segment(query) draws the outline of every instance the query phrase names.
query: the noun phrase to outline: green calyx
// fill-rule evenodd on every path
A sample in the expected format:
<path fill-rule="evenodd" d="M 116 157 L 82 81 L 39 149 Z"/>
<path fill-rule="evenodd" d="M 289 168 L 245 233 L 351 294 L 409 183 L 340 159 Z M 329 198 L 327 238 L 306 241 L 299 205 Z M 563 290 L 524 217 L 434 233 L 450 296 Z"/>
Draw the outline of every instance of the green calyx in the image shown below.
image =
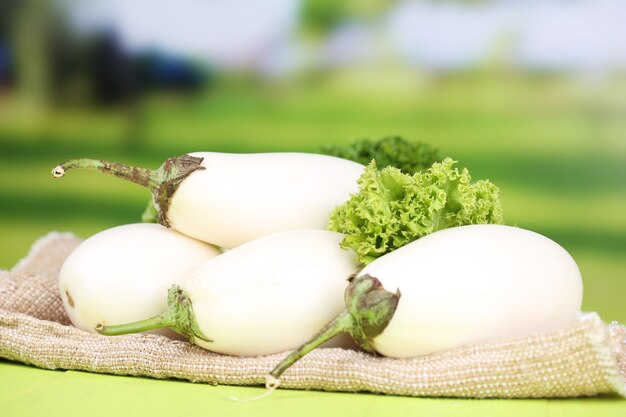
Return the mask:
<path fill-rule="evenodd" d="M 371 341 L 384 330 L 393 316 L 400 298 L 400 292 L 392 293 L 384 289 L 380 281 L 376 278 L 367 274 L 360 277 L 351 277 L 350 284 L 346 290 L 345 298 L 347 309 L 355 323 L 347 330 L 355 342 L 365 350 L 371 353 L 375 352 Z"/>
<path fill-rule="evenodd" d="M 348 332 L 355 341 L 365 350 L 371 353 L 375 351 L 371 340 L 382 333 L 394 315 L 400 296 L 399 291 L 394 294 L 384 289 L 378 279 L 367 274 L 360 276 L 353 274 L 349 279 L 349 284 L 345 292 L 346 309 L 328 323 L 315 335 L 308 341 L 292 352 L 268 374 L 266 386 L 270 388 L 278 386 L 280 376 L 297 361 L 312 350 L 342 332 Z"/>
<path fill-rule="evenodd" d="M 111 336 L 142 332 L 159 328 L 170 328 L 185 337 L 194 344 L 197 339 L 207 342 L 213 342 L 202 333 L 197 323 L 193 310 L 191 301 L 186 293 L 179 286 L 175 285 L 168 290 L 168 308 L 162 313 L 155 317 L 126 324 L 114 325 L 108 326 L 102 323 L 98 324 L 95 329 L 98 333 Z"/>
<path fill-rule="evenodd" d="M 159 223 L 167 227 L 170 226 L 167 216 L 170 201 L 182 181 L 189 175 L 197 170 L 206 169 L 201 165 L 204 158 L 185 155 L 168 158 L 159 168 L 155 170 L 124 165 L 116 162 L 84 158 L 69 160 L 59 165 L 52 170 L 52 177 L 61 179 L 69 169 L 86 169 L 97 170 L 106 174 L 110 174 L 146 187 L 151 191 L 154 211 L 148 209 L 144 214 L 144 218 L 155 216 Z"/>

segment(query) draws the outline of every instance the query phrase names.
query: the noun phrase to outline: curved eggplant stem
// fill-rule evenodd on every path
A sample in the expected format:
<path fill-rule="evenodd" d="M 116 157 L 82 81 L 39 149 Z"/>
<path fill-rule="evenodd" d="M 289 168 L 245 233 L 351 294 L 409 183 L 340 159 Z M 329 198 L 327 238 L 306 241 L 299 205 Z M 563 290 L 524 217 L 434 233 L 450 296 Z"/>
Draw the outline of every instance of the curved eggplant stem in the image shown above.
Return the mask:
<path fill-rule="evenodd" d="M 194 172 L 205 168 L 202 164 L 204 158 L 187 154 L 169 158 L 156 170 L 125 165 L 120 163 L 96 159 L 82 158 L 69 160 L 59 165 L 52 170 L 52 177 L 61 179 L 69 169 L 90 169 L 113 175 L 148 188 L 152 194 L 152 200 L 156 214 L 152 212 L 145 212 L 146 218 L 155 219 L 164 226 L 171 227 L 167 215 L 171 198 L 174 194 L 183 180 Z"/>
<path fill-rule="evenodd" d="M 111 174 L 121 178 L 135 183 L 151 189 L 156 189 L 160 183 L 156 170 L 131 166 L 115 162 L 103 160 L 86 158 L 79 158 L 66 161 L 56 167 L 51 171 L 54 178 L 62 178 L 69 169 L 85 169 L 96 170 L 107 174 Z"/>
<path fill-rule="evenodd" d="M 167 298 L 168 306 L 164 312 L 154 317 L 147 319 L 124 324 L 114 325 L 106 325 L 102 323 L 98 324 L 94 329 L 101 334 L 111 336 L 142 332 L 144 331 L 167 327 L 186 337 L 192 344 L 197 339 L 207 342 L 213 342 L 203 334 L 198 325 L 193 310 L 191 301 L 186 293 L 179 286 L 175 285 L 169 289 Z"/>
<path fill-rule="evenodd" d="M 348 332 L 356 343 L 368 352 L 375 353 L 372 341 L 375 337 L 382 333 L 394 315 L 400 296 L 399 290 L 395 294 L 385 290 L 378 279 L 368 274 L 357 276 L 361 269 L 360 268 L 348 278 L 349 284 L 346 289 L 345 294 L 346 309 L 328 323 L 308 341 L 292 352 L 275 367 L 266 377 L 266 389 L 275 390 L 280 384 L 280 376 L 291 366 L 309 352 L 341 332 Z"/>
<path fill-rule="evenodd" d="M 342 332 L 349 331 L 355 324 L 352 316 L 348 310 L 345 310 L 328 323 L 315 335 L 307 342 L 302 345 L 297 349 L 293 351 L 284 359 L 271 371 L 266 380 L 266 386 L 269 390 L 275 388 L 279 383 L 278 381 L 281 375 L 293 364 L 315 348 Z"/>

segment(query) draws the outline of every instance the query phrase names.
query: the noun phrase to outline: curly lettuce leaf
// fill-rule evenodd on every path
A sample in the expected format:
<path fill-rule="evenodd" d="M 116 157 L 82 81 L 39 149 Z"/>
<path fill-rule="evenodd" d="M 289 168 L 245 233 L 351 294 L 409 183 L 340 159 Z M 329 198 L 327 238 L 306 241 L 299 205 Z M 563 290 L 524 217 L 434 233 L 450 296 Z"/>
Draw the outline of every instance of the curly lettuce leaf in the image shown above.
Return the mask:
<path fill-rule="evenodd" d="M 360 191 L 344 204 L 336 208 L 331 215 L 328 228 L 346 235 L 340 245 L 345 249 L 352 249 L 357 253 L 358 261 L 366 264 L 383 255 L 435 231 L 451 227 L 472 224 L 503 223 L 503 216 L 498 187 L 485 179 L 472 183 L 468 170 L 455 167 L 456 161 L 447 158 L 441 162 L 433 164 L 428 170 L 409 175 L 394 167 L 387 167 L 379 170 L 374 160 L 368 165 L 358 182 Z"/>
<path fill-rule="evenodd" d="M 325 154 L 339 157 L 364 164 L 368 164 L 374 159 L 380 168 L 384 168 L 388 166 L 393 166 L 398 168 L 403 172 L 411 174 L 425 169 L 429 167 L 435 162 L 440 160 L 439 154 L 438 150 L 427 144 L 422 142 L 410 142 L 398 136 L 389 136 L 378 140 L 364 139 L 360 139 L 353 142 L 347 146 L 326 146 L 322 148 L 321 152 Z"/>

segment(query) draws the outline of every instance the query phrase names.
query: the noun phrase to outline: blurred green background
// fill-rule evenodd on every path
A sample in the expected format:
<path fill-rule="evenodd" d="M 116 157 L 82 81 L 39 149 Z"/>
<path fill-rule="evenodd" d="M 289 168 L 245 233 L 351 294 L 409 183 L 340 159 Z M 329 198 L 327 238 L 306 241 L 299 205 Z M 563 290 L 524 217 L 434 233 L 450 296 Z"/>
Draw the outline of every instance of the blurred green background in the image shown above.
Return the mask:
<path fill-rule="evenodd" d="M 469 169 L 475 179 L 488 178 L 500 187 L 507 223 L 540 232 L 564 246 L 578 262 L 585 282 L 584 309 L 598 311 L 604 320 L 626 321 L 626 75 L 622 66 L 599 72 L 570 65 L 531 65 L 516 59 L 508 37 L 498 37 L 488 52 L 475 59 L 432 64 L 426 57 L 404 60 L 390 46 L 378 47 L 387 11 L 402 2 L 381 1 L 369 8 L 350 1 L 341 7 L 328 2 L 294 2 L 291 26 L 284 36 L 288 39 L 291 64 L 273 70 L 249 60 L 232 62 L 215 54 L 201 61 L 191 53 L 142 54 L 140 46 L 122 47 L 114 53 L 92 54 L 94 45 L 112 46 L 110 32 L 71 33 L 67 8 L 52 9 L 44 2 L 33 0 L 5 9 L 0 26 L 0 268 L 9 268 L 25 255 L 33 241 L 51 231 L 70 231 L 84 238 L 112 226 L 138 221 L 150 194 L 138 186 L 92 172 L 72 172 L 61 180 L 52 180 L 50 170 L 64 160 L 79 157 L 105 158 L 155 169 L 166 157 L 193 151 L 255 152 L 270 151 L 317 151 L 325 144 L 346 144 L 357 138 L 399 135 L 409 140 L 428 142 Z M 339 60 L 329 59 L 328 45 L 356 22 L 376 35 L 370 43 L 350 34 Z M 164 66 L 171 70 L 144 82 L 147 69 Z M 489 7 L 490 2 L 451 2 L 462 11 L 466 7 Z M 106 74 L 106 65 L 113 74 L 127 67 L 130 77 Z M 342 53 L 357 48 L 371 52 L 354 56 Z M 171 67 L 178 68 L 177 78 L 172 82 Z M 2 73 L 2 46 L 7 58 Z"/>

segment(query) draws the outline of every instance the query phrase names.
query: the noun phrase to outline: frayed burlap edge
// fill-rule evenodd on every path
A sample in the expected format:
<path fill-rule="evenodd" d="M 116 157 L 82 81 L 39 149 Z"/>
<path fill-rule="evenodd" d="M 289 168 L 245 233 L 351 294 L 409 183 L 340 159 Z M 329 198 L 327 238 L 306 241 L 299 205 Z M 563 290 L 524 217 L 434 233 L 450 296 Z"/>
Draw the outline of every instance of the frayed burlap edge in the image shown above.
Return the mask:
<path fill-rule="evenodd" d="M 616 323 L 606 326 L 596 313 L 586 313 L 570 328 L 520 339 L 478 344 L 418 358 L 406 359 L 391 359 L 340 348 L 319 349 L 306 356 L 283 375 L 281 388 L 353 392 L 369 392 L 411 396 L 485 398 L 544 398 L 590 396 L 602 394 L 617 394 L 626 397 L 626 329 Z M 179 379 L 212 384 L 241 385 L 263 385 L 267 374 L 287 353 L 256 357 L 234 357 L 210 352 L 188 343 L 156 335 L 134 335 L 107 337 L 82 331 L 71 326 L 37 318 L 19 311 L 9 310 L 0 301 L 0 357 L 48 369 L 68 369 L 110 374 Z M 31 280 L 38 284 L 37 263 L 42 264 L 41 274 L 48 276 L 57 272 L 63 260 L 79 240 L 70 234 L 50 234 L 36 243 L 29 255 L 10 272 L 0 273 L 0 295 L 7 279 L 19 276 L 23 285 Z M 55 292 L 45 287 L 43 294 L 48 297 Z"/>
<path fill-rule="evenodd" d="M 357 392 L 362 391 L 411 396 L 490 398 L 534 398 L 586 396 L 612 393 L 626 396 L 624 377 L 620 372 L 617 352 L 623 355 L 623 346 L 614 338 L 596 314 L 586 314 L 570 329 L 523 339 L 470 346 L 420 358 L 400 360 L 373 356 L 362 352 L 336 348 L 323 349 L 312 352 L 286 372 L 281 385 L 286 388 Z M 111 374 L 182 379 L 213 384 L 242 385 L 262 385 L 267 374 L 287 353 L 256 357 L 233 357 L 209 352 L 186 342 L 174 341 L 158 335 L 136 335 L 105 337 L 53 322 L 35 319 L 27 315 L 0 310 L 0 356 L 47 369 L 69 369 Z"/>

